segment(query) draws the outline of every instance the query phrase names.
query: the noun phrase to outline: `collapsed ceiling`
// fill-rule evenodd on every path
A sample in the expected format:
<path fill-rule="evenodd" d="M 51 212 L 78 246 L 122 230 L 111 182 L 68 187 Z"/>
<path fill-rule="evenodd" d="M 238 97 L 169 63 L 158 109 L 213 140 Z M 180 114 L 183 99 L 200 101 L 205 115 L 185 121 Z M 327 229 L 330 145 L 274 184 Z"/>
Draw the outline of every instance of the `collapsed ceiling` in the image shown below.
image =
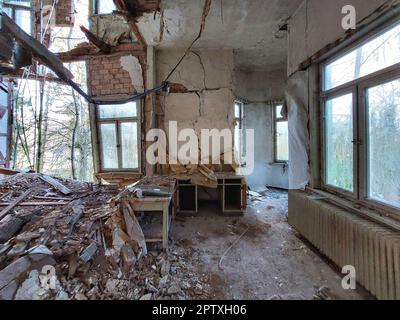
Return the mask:
<path fill-rule="evenodd" d="M 249 1 L 235 0 L 213 0 L 211 6 L 204 32 L 200 40 L 196 43 L 195 47 L 200 48 L 223 49 L 234 49 L 237 68 L 247 70 L 258 70 L 271 71 L 285 68 L 287 52 L 287 37 L 276 36 L 280 27 L 296 10 L 303 0 L 253 0 Z M 203 8 L 203 2 L 196 0 L 163 0 L 161 4 L 161 12 L 155 19 L 153 14 L 146 14 L 138 20 L 140 29 L 149 45 L 155 45 L 162 49 L 175 48 L 187 48 L 198 34 Z"/>

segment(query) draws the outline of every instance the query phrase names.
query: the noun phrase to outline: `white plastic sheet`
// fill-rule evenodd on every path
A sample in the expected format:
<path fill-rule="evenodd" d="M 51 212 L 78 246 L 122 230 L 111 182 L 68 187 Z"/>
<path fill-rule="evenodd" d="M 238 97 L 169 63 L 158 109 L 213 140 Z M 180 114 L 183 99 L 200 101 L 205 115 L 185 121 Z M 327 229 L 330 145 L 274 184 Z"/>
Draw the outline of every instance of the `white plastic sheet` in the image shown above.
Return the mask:
<path fill-rule="evenodd" d="M 288 79 L 285 93 L 288 111 L 289 141 L 289 189 L 292 190 L 304 189 L 309 184 L 310 178 L 309 153 L 309 147 L 310 143 L 308 127 L 308 72 L 297 72 Z"/>

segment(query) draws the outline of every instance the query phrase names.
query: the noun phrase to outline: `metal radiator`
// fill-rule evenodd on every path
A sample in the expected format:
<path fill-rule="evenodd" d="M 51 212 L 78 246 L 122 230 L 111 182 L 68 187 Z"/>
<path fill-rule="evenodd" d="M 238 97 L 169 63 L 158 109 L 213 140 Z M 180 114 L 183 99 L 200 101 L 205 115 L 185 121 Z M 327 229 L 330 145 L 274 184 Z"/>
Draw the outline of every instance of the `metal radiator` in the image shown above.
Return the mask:
<path fill-rule="evenodd" d="M 400 233 L 368 220 L 323 201 L 310 198 L 306 193 L 299 191 L 289 191 L 289 223 L 302 235 L 323 253 L 341 268 L 346 265 L 351 265 L 355 267 L 357 281 L 379 299 L 395 299 L 400 300 Z"/>

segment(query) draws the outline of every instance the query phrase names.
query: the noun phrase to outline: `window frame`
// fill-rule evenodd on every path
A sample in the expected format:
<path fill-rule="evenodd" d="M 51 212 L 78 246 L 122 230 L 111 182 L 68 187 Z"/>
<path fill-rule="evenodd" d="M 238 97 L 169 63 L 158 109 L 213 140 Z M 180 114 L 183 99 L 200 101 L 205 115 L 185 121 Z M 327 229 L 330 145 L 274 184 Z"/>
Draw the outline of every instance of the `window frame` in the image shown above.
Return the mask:
<path fill-rule="evenodd" d="M 283 117 L 278 117 L 276 110 L 276 107 L 282 105 L 282 108 L 284 108 L 285 102 L 284 100 L 280 100 L 279 102 L 276 102 L 272 104 L 272 118 L 273 126 L 272 124 L 273 136 L 273 152 L 274 156 L 273 158 L 274 164 L 277 164 L 286 165 L 289 163 L 290 159 L 286 160 L 278 160 L 278 150 L 277 127 L 277 123 L 280 122 L 286 122 L 288 126 L 288 120 Z"/>
<path fill-rule="evenodd" d="M 358 150 L 357 146 L 358 136 L 358 127 L 357 92 L 357 87 L 352 85 L 347 88 L 342 88 L 336 92 L 333 92 L 328 95 L 324 96 L 321 100 L 320 111 L 321 117 L 320 121 L 321 133 L 321 146 L 320 150 L 321 154 L 321 180 L 325 190 L 336 193 L 341 193 L 354 200 L 358 198 L 358 170 L 355 169 L 355 167 L 358 162 Z M 353 145 L 353 192 L 328 184 L 326 180 L 327 179 L 326 162 L 327 158 L 325 141 L 326 137 L 326 117 L 325 113 L 326 110 L 325 105 L 327 101 L 337 98 L 348 94 L 352 94 L 353 100 L 353 135 L 352 139 Z"/>
<path fill-rule="evenodd" d="M 234 121 L 233 144 L 233 148 L 235 152 L 237 151 L 235 147 L 236 147 L 236 142 L 235 140 L 236 136 L 235 131 L 237 126 L 239 127 L 241 138 L 239 145 L 240 150 L 238 150 L 238 155 L 242 166 L 246 165 L 245 161 L 246 159 L 246 139 L 244 127 L 245 120 L 244 111 L 245 104 L 244 102 L 239 100 L 235 100 L 234 103 L 234 116 L 233 114 Z M 235 111 L 236 107 L 236 105 L 240 105 L 240 113 L 239 117 L 236 117 Z"/>
<path fill-rule="evenodd" d="M 136 117 L 127 117 L 105 118 L 101 118 L 99 114 L 99 105 L 94 105 L 95 107 L 96 129 L 97 133 L 99 164 L 99 168 L 101 173 L 105 173 L 114 172 L 118 173 L 123 172 L 142 173 L 142 158 L 141 160 L 142 152 L 141 129 L 141 112 L 143 101 L 141 100 L 136 101 L 137 107 L 137 112 Z M 123 168 L 122 163 L 123 159 L 122 148 L 121 123 L 137 123 L 138 161 L 138 168 Z M 116 128 L 116 133 L 117 139 L 116 143 L 117 151 L 118 164 L 118 168 L 104 168 L 103 157 L 103 149 L 101 131 L 101 124 L 114 124 Z"/>
<path fill-rule="evenodd" d="M 369 181 L 368 172 L 368 110 L 366 92 L 367 89 L 393 81 L 400 78 L 400 62 L 349 82 L 328 90 L 324 90 L 325 82 L 325 75 L 324 68 L 329 64 L 344 56 L 355 49 L 365 44 L 399 24 L 399 22 L 391 20 L 379 28 L 369 33 L 353 44 L 345 49 L 333 55 L 319 64 L 319 69 L 320 79 L 319 84 L 320 132 L 320 178 L 321 184 L 320 188 L 325 191 L 338 195 L 350 200 L 355 201 L 359 204 L 367 208 L 383 212 L 390 217 L 397 219 L 400 217 L 400 208 L 378 200 L 374 199 L 368 197 L 368 185 Z M 353 159 L 353 163 L 354 193 L 326 184 L 326 164 L 325 131 L 325 102 L 330 99 L 353 92 Z"/>
<path fill-rule="evenodd" d="M 114 12 L 104 13 L 99 13 L 99 5 L 100 1 L 105 1 L 103 0 L 92 0 L 93 2 L 92 1 L 93 7 L 93 14 L 99 16 L 112 15 L 113 13 Z M 118 9 L 115 4 L 114 2 L 114 4 L 116 8 L 117 9 Z M 111 1 L 113 0 L 109 0 L 107 1 Z"/>
<path fill-rule="evenodd" d="M 3 3 L 3 8 L 7 8 L 11 9 L 12 13 L 12 17 L 10 17 L 15 23 L 16 21 L 16 11 L 20 10 L 21 11 L 29 11 L 31 16 L 30 33 L 28 34 L 32 36 L 33 32 L 32 24 L 33 14 L 31 4 L 30 2 L 28 7 L 22 4 L 12 3 L 6 1 L 4 2 Z M 22 30 L 22 26 L 17 25 L 21 28 Z"/>

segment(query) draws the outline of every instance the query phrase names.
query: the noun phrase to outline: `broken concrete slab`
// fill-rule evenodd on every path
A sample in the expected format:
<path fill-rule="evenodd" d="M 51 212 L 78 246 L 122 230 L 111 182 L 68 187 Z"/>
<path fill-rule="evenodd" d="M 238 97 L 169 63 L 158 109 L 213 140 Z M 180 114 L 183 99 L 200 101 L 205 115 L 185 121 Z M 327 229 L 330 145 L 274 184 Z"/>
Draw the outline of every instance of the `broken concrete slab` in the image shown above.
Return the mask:
<path fill-rule="evenodd" d="M 24 256 L 10 264 L 4 269 L 0 271 L 0 295 L 2 295 L 3 289 L 7 291 L 7 295 L 10 295 L 9 291 L 15 286 L 13 286 L 6 288 L 8 286 L 14 281 L 18 282 L 19 281 L 26 277 L 27 273 L 31 266 L 31 262 L 28 257 Z"/>
<path fill-rule="evenodd" d="M 49 292 L 41 287 L 40 282 L 39 276 L 39 272 L 36 270 L 32 270 L 29 275 L 28 277 L 22 284 L 17 291 L 15 296 L 15 300 L 41 300 L 45 299 L 49 297 Z"/>

